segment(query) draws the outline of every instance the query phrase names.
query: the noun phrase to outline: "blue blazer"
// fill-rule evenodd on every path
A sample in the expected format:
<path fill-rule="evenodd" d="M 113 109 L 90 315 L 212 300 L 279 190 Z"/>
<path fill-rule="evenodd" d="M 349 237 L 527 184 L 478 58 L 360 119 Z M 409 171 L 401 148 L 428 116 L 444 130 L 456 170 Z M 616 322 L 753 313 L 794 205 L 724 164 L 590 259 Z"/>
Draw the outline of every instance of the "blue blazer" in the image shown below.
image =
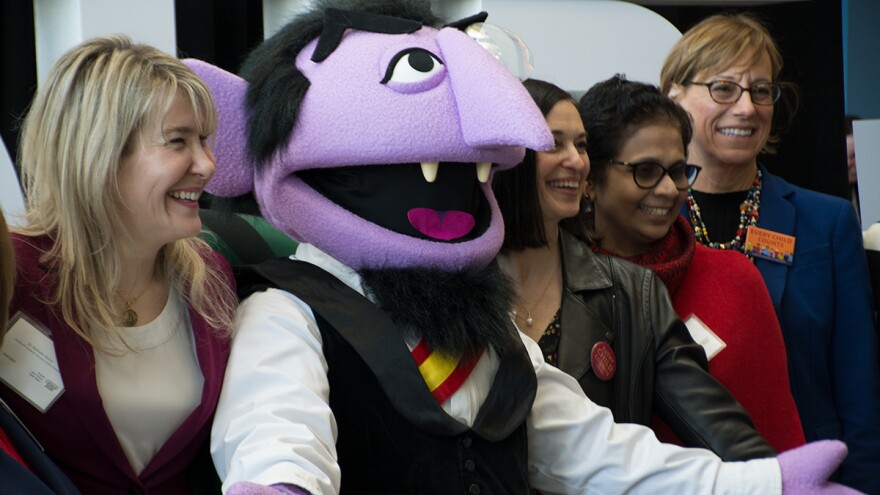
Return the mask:
<path fill-rule="evenodd" d="M 18 453 L 28 465 L 28 469 L 7 453 L 0 451 L 0 495 L 79 495 L 80 493 L 73 484 L 44 452 L 13 415 L 0 400 L 0 428 L 9 438 Z"/>
<path fill-rule="evenodd" d="M 782 327 L 788 358 L 792 391 L 808 442 L 821 439 L 841 439 L 848 445 L 849 453 L 839 472 L 840 482 L 871 494 L 880 494 L 880 360 L 869 275 L 860 229 L 851 203 L 842 199 L 794 186 L 761 168 L 764 176 L 758 227 L 796 237 L 793 266 L 757 259 L 755 263 L 766 284 Z"/>

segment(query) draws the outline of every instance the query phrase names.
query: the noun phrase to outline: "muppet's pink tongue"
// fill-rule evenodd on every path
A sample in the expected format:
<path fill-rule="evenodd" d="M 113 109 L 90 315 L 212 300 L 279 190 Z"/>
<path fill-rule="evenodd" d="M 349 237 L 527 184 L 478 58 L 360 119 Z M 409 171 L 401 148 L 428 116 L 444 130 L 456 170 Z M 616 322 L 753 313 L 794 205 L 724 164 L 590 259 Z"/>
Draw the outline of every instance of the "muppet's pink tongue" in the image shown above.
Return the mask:
<path fill-rule="evenodd" d="M 426 208 L 412 208 L 407 214 L 409 221 L 413 227 L 423 234 L 431 238 L 447 241 L 465 236 L 474 228 L 475 221 L 472 215 L 461 211 L 453 211 L 439 212 L 435 210 Z"/>

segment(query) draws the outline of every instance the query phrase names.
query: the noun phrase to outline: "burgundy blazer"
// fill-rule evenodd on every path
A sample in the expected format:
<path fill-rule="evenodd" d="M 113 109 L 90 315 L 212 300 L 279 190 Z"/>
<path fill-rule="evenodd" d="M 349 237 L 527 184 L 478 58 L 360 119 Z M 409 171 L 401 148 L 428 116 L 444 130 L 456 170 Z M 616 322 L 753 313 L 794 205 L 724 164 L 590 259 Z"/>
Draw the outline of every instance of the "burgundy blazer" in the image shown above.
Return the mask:
<path fill-rule="evenodd" d="M 103 407 L 94 372 L 95 362 L 92 348 L 64 323 L 61 314 L 42 302 L 49 300 L 55 285 L 50 268 L 39 261 L 39 256 L 51 245 L 45 237 L 36 238 L 13 234 L 18 267 L 15 295 L 10 310 L 10 317 L 20 310 L 41 322 L 51 331 L 57 360 L 65 388 L 64 392 L 44 415 L 38 410 L 0 382 L 0 394 L 65 473 L 83 493 L 94 494 L 134 493 L 171 495 L 190 494 L 186 470 L 208 438 L 214 412 L 219 396 L 229 351 L 229 340 L 219 336 L 190 307 L 189 311 L 199 365 L 204 378 L 201 402 L 164 444 L 138 477 L 130 466 Z M 230 284 L 234 284 L 228 263 L 214 252 L 206 256 L 206 262 L 222 270 Z"/>

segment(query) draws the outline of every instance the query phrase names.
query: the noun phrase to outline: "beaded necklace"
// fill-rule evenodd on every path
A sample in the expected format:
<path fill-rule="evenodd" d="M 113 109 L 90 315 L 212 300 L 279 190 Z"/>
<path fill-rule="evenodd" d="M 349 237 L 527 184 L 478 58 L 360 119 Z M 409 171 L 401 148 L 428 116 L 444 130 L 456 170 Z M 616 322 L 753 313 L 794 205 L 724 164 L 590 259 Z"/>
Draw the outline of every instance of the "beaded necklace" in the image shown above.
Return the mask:
<path fill-rule="evenodd" d="M 696 242 L 714 249 L 733 250 L 745 253 L 744 245 L 745 238 L 748 228 L 757 224 L 759 219 L 760 196 L 762 187 L 762 172 L 758 168 L 754 180 L 745 200 L 741 203 L 739 224 L 735 236 L 731 241 L 723 243 L 711 241 L 701 215 L 700 209 L 696 202 L 691 189 L 688 190 L 687 202 L 690 219 L 694 229 Z M 751 261 L 752 256 L 747 255 Z"/>

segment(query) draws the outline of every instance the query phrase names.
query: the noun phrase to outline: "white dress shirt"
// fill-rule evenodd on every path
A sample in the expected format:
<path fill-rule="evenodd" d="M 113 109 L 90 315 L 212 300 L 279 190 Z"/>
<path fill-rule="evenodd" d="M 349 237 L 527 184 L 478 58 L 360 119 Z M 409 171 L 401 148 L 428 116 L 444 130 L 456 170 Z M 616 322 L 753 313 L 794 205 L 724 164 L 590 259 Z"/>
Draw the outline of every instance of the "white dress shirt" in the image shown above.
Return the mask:
<path fill-rule="evenodd" d="M 281 290 L 273 289 L 251 295 L 238 309 L 236 330 L 223 389 L 212 430 L 211 451 L 225 490 L 236 481 L 249 481 L 266 485 L 285 483 L 295 484 L 315 494 L 336 494 L 340 488 L 340 470 L 336 460 L 336 423 L 329 405 L 329 386 L 320 333 L 311 309 L 296 296 Z M 684 448 L 660 443 L 650 429 L 639 425 L 614 423 L 610 411 L 591 402 L 574 379 L 544 362 L 539 346 L 527 336 L 521 335 L 537 376 L 537 395 L 527 420 L 530 483 L 544 494 L 577 494 L 664 493 L 687 494 L 781 494 L 781 474 L 775 458 L 725 464 L 708 450 Z M 449 415 L 470 426 L 487 395 L 499 363 L 496 355 L 486 352 L 466 382 L 442 407 Z M 352 270 L 311 245 L 300 244 L 294 258 L 317 265 L 363 295 L 360 277 Z"/>

